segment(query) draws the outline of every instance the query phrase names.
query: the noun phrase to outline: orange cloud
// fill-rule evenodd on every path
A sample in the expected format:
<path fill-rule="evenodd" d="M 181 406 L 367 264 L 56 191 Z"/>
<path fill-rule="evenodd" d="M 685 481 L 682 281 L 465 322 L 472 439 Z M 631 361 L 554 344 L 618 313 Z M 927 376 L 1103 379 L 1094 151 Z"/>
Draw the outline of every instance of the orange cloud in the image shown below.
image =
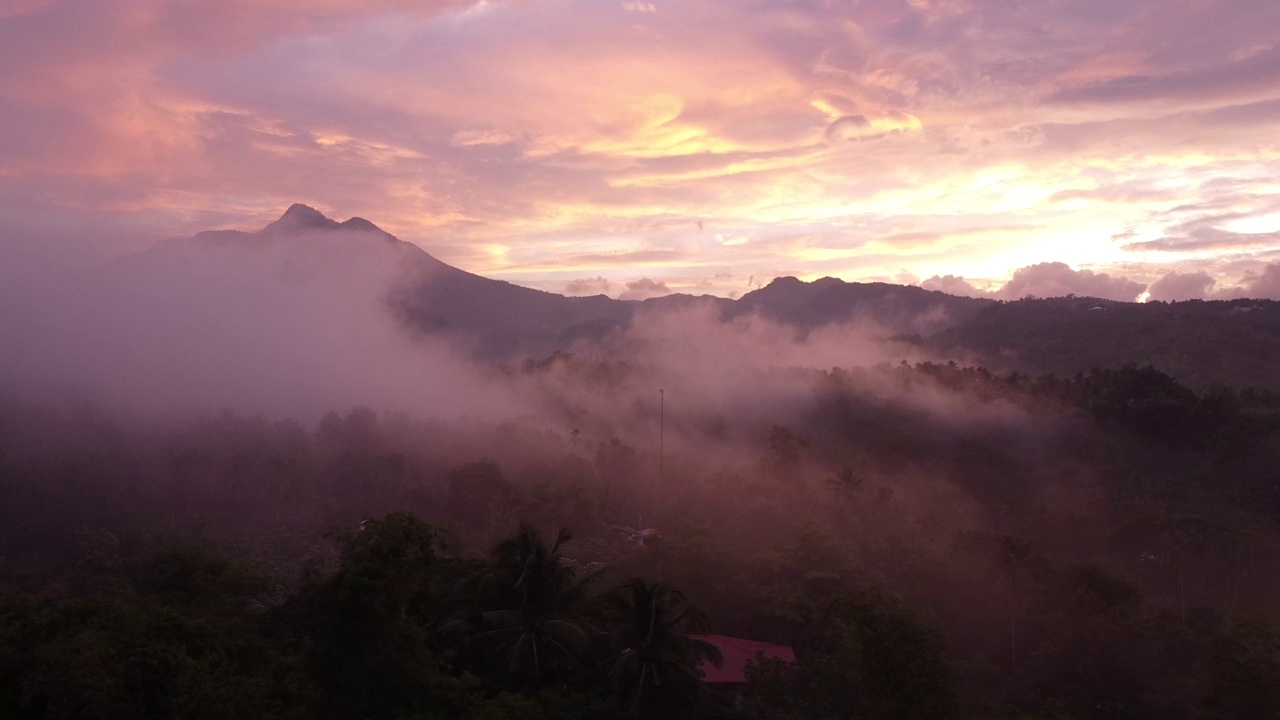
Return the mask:
<path fill-rule="evenodd" d="M 1149 283 L 1180 262 L 1238 262 L 1258 273 L 1280 244 L 1272 204 L 1280 171 L 1280 76 L 1271 28 L 1280 25 L 1280 4 L 1263 0 L 1217 0 L 1177 5 L 1148 0 L 1019 6 L 946 0 L 888 0 L 872 3 L 599 3 L 577 0 L 556 4 L 455 0 L 239 0 L 206 4 L 145 0 L 10 0 L 0 16 L 0 222 L 33 214 L 92 229 L 107 216 L 154 237 L 209 227 L 254 227 L 294 200 L 371 218 L 452 262 L 517 281 L 564 287 L 566 272 L 622 285 L 645 273 L 676 287 L 722 269 L 737 278 L 787 270 L 849 278 L 960 275 L 996 279 L 1052 259 L 1092 269 L 1142 262 Z"/>

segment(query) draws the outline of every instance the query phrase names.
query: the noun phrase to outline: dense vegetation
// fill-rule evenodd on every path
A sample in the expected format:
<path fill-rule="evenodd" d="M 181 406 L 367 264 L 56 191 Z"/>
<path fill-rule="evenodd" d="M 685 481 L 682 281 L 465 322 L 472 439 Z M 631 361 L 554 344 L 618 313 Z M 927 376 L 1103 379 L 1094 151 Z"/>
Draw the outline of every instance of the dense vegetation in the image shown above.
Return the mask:
<path fill-rule="evenodd" d="M 0 718 L 232 717 L 361 718 L 719 717 L 723 718 L 1260 719 L 1280 717 L 1280 580 L 1273 572 L 1280 549 L 1280 403 L 1270 392 L 1188 388 L 1156 370 L 1130 366 L 1069 377 L 1004 375 L 953 365 L 778 371 L 779 383 L 807 390 L 794 404 L 751 416 L 672 419 L 662 465 L 647 438 L 601 434 L 620 423 L 567 404 L 549 419 L 506 422 L 417 420 L 358 408 L 314 426 L 223 412 L 141 428 L 86 408 L 56 410 L 0 400 Z M 710 649 L 687 637 L 708 628 L 715 633 L 795 645 L 797 663 L 760 662 L 742 694 L 701 684 L 693 670 Z M 522 382 L 613 386 L 646 369 L 561 356 L 508 371 Z"/>
<path fill-rule="evenodd" d="M 1082 369 L 1099 367 L 1117 369 L 1125 363 L 1157 366 L 1186 385 L 1201 390 L 1217 385 L 1280 389 L 1280 303 L 1268 300 L 1201 301 L 1126 303 L 1087 298 L 1063 297 L 992 303 L 947 330 L 914 341 L 947 357 L 965 351 L 983 359 L 984 365 L 1035 373 L 1073 374 Z"/>

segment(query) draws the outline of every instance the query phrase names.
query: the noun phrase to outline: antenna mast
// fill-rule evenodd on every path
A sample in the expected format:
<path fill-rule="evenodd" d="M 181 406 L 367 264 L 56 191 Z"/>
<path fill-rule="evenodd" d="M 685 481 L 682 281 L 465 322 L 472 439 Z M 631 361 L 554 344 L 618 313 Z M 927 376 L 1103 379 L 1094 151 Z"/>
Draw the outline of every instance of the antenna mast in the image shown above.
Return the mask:
<path fill-rule="evenodd" d="M 660 437 L 659 460 L 659 480 L 661 484 L 664 480 L 664 437 L 665 415 L 665 400 L 664 389 L 660 389 Z"/>

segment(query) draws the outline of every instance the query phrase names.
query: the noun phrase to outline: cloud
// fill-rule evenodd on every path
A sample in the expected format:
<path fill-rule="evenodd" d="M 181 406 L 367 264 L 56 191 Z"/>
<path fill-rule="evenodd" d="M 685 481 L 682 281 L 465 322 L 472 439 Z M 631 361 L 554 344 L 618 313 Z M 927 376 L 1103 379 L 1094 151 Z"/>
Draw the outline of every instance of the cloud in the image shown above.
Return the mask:
<path fill-rule="evenodd" d="M 671 290 L 665 282 L 653 280 L 648 278 L 642 278 L 626 284 L 627 290 L 620 295 L 618 299 L 627 300 L 643 300 L 670 294 Z"/>
<path fill-rule="evenodd" d="M 1265 97 L 1280 89 L 1280 47 L 1235 60 L 1189 70 L 1167 72 L 1159 74 L 1128 75 L 1089 82 L 1082 85 L 1062 90 L 1049 97 L 1050 102 L 1069 103 L 1090 102 L 1105 103 L 1221 99 L 1232 101 Z"/>
<path fill-rule="evenodd" d="M 1225 225 L 1243 223 L 1247 225 L 1260 221 L 1272 226 L 1280 225 L 1280 213 L 1272 213 L 1270 217 L 1259 218 L 1254 213 L 1237 212 L 1224 215 L 1210 215 L 1183 222 L 1169 229 L 1167 235 L 1154 239 L 1127 243 L 1122 246 L 1124 250 L 1135 251 L 1155 250 L 1170 252 L 1196 252 L 1210 250 L 1266 248 L 1280 245 L 1280 230 L 1265 232 L 1242 232 L 1228 229 Z M 1193 207 L 1189 210 L 1195 211 L 1200 208 Z"/>
<path fill-rule="evenodd" d="M 1147 287 L 1144 283 L 1128 278 L 1086 270 L 1076 270 L 1062 262 L 1047 262 L 1016 269 L 1010 280 L 994 292 L 984 291 L 962 277 L 953 275 L 933 276 L 919 284 L 923 289 L 967 297 L 984 297 L 1008 300 L 1016 300 L 1031 296 L 1038 297 L 1060 297 L 1070 295 L 1102 298 L 1130 302 L 1135 301 Z M 1179 286 L 1176 278 L 1164 287 Z"/>
<path fill-rule="evenodd" d="M 892 134 L 921 129 L 921 124 L 918 118 L 900 111 L 889 111 L 883 115 L 873 119 L 864 114 L 847 115 L 834 120 L 825 131 L 826 142 L 834 144 L 847 143 L 884 138 Z"/>
<path fill-rule="evenodd" d="M 1060 297 L 1070 295 L 1101 298 L 1128 302 L 1135 301 L 1146 288 L 1146 284 L 1123 277 L 1114 277 L 1106 273 L 1096 273 L 1090 270 L 1075 270 L 1065 263 L 1057 262 L 1045 262 L 1022 268 L 1014 272 L 1013 277 L 994 295 L 1005 300 L 1016 300 L 1030 296 L 1041 297 Z"/>
<path fill-rule="evenodd" d="M 1250 194 L 1275 195 L 1280 168 L 1274 38 L 1280 6 L 1270 0 L 1210 0 L 1173 6 L 1151 0 L 1001 6 L 937 0 L 742 4 L 725 0 L 677 4 L 575 0 L 551 4 L 460 0 L 235 0 L 214 4 L 137 0 L 12 0 L 0 14 L 0 216 L 55 218 L 93 233 L 106 216 L 144 240 L 267 222 L 278 207 L 298 200 L 367 218 L 476 272 L 529 282 L 563 284 L 564 268 L 619 283 L 638 274 L 669 274 L 673 264 L 763 275 L 779 267 L 852 279 L 892 276 L 900 267 L 923 278 L 949 265 L 972 277 L 994 278 L 1017 265 L 1050 256 L 1097 270 L 1116 258 L 1111 238 L 1139 226 L 1127 249 L 1140 260 L 1161 252 L 1234 252 L 1261 259 L 1274 238 L 1241 228 L 1174 232 L 1181 219 L 1156 217 L 1168 208 L 1200 201 L 1209 182 L 1225 181 L 1214 199 L 1232 206 Z M 734 246 L 696 239 L 689 218 L 703 218 Z M 823 251 L 800 255 L 787 237 L 823 236 Z M 927 237 L 939 240 L 892 249 L 869 239 Z M 952 233 L 961 214 L 973 218 L 967 238 Z M 996 233 L 1014 224 L 1026 233 Z"/>
<path fill-rule="evenodd" d="M 941 292 L 951 295 L 966 297 L 989 297 L 990 293 L 981 290 L 963 278 L 953 275 L 940 276 L 936 275 L 920 283 L 920 287 L 927 290 Z"/>
<path fill-rule="evenodd" d="M 266 236 L 231 233 L 165 242 L 143 253 L 83 271 L 27 240 L 0 244 L 12 261 L 0 268 L 0 343 L 11 350 L 0 356 L 0 387 L 36 401 L 86 403 L 145 417 L 233 407 L 239 411 L 314 420 L 327 411 L 361 404 L 416 413 L 453 413 L 445 408 L 469 407 L 479 414 L 511 410 L 508 399 L 493 390 L 463 352 L 440 341 L 410 337 L 387 308 L 387 294 L 431 267 L 413 248 L 354 224 L 341 231 L 297 228 Z"/>
<path fill-rule="evenodd" d="M 1146 232 L 1141 233 L 1135 228 L 1118 235 L 1122 249 L 1131 252 L 1147 252 L 1182 253 L 1192 257 L 1226 253 L 1262 255 L 1280 246 L 1280 205 L 1275 198 L 1276 183 L 1272 178 L 1215 178 L 1199 183 L 1197 198 L 1150 214 Z"/>
<path fill-rule="evenodd" d="M 600 275 L 595 278 L 575 279 L 566 283 L 562 294 L 573 296 L 606 295 L 611 292 L 613 283 Z"/>
<path fill-rule="evenodd" d="M 1162 276 L 1148 287 L 1149 299 L 1153 301 L 1180 301 L 1192 299 L 1202 299 L 1210 296 L 1216 281 L 1208 272 L 1201 271 L 1182 273 L 1172 271 Z"/>
<path fill-rule="evenodd" d="M 1280 263 L 1273 263 L 1264 267 L 1261 272 L 1247 274 L 1240 285 L 1224 294 L 1229 296 L 1262 299 L 1280 300 Z"/>
<path fill-rule="evenodd" d="M 455 132 L 452 137 L 453 143 L 460 146 L 470 147 L 488 145 L 506 145 L 516 141 L 518 136 L 506 131 L 480 128 L 470 128 Z"/>
<path fill-rule="evenodd" d="M 1264 233 L 1241 233 L 1212 228 L 1201 228 L 1183 236 L 1164 237 L 1152 240 L 1128 243 L 1123 246 L 1124 250 L 1141 251 L 1192 252 L 1210 250 L 1265 248 L 1280 245 L 1280 232 Z"/>

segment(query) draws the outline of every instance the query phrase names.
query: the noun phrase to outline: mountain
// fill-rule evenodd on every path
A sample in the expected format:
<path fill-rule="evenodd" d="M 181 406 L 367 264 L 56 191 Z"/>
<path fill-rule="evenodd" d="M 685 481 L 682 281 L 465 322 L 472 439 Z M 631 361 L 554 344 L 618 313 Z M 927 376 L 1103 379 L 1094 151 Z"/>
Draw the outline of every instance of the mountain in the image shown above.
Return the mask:
<path fill-rule="evenodd" d="M 1280 390 L 1280 303 L 1271 300 L 1189 301 L 1170 303 L 1129 303 L 1087 298 L 1069 297 L 990 303 L 963 322 L 932 335 L 912 338 L 917 345 L 943 357 L 962 351 L 983 359 L 989 368 L 1064 376 L 1126 364 L 1152 365 L 1192 388 L 1203 389 L 1217 385 L 1240 388 L 1253 387 Z"/>
<path fill-rule="evenodd" d="M 1130 363 L 1151 364 L 1197 389 L 1215 385 L 1280 389 L 1280 303 L 1254 300 L 1138 304 L 1075 297 L 1004 302 L 953 296 L 916 287 L 876 283 L 851 283 L 830 277 L 808 282 L 785 276 L 736 300 L 707 296 L 673 295 L 641 302 L 617 300 L 605 296 L 569 297 L 479 276 L 443 263 L 414 244 L 403 242 L 361 217 L 338 222 L 300 203 L 289 208 L 280 219 L 257 232 L 213 231 L 161 244 L 150 251 L 115 262 L 108 272 L 124 278 L 180 277 L 160 286 L 164 303 L 180 297 L 204 275 L 221 279 L 209 287 L 240 289 L 239 279 L 250 276 L 286 284 L 308 278 L 340 290 L 384 284 L 382 301 L 398 321 L 420 335 L 445 337 L 464 344 L 478 360 L 506 362 L 569 350 L 579 341 L 604 338 L 629 326 L 638 314 L 701 306 L 724 322 L 755 315 L 794 327 L 800 335 L 826 326 L 857 325 L 909 344 L 925 357 L 980 362 L 991 370 L 1068 375 Z M 262 282 L 243 291 L 264 294 Z"/>
<path fill-rule="evenodd" d="M 848 283 L 830 276 L 808 283 L 792 277 L 781 277 L 762 288 L 743 296 L 727 310 L 726 317 L 756 314 L 806 330 L 834 324 L 869 322 L 898 334 L 929 334 L 967 322 L 995 301 L 953 296 L 912 286 L 904 286 L 881 283 Z"/>
<path fill-rule="evenodd" d="M 569 297 L 479 276 L 443 263 L 415 245 L 401 241 L 361 217 L 338 222 L 305 205 L 294 204 L 280 218 L 258 232 L 207 231 L 185 240 L 174 240 L 129 261 L 134 268 L 158 260 L 161 265 L 208 265 L 213 257 L 241 250 L 274 251 L 276 263 L 325 262 L 317 258 L 326 241 L 391 258 L 398 277 L 387 299 L 395 315 L 419 334 L 448 336 L 468 344 L 476 358 L 496 362 L 547 355 L 588 339 L 600 339 L 628 325 L 639 312 L 663 312 L 702 304 L 725 321 L 754 313 L 805 330 L 842 322 L 871 322 L 889 334 L 935 332 L 973 315 L 986 301 L 955 297 L 914 287 L 848 283 L 830 277 L 811 283 L 784 277 L 735 301 L 712 296 L 673 295 L 641 301 L 616 300 L 605 296 Z M 152 266 L 148 272 L 164 272 L 163 268 Z"/>

